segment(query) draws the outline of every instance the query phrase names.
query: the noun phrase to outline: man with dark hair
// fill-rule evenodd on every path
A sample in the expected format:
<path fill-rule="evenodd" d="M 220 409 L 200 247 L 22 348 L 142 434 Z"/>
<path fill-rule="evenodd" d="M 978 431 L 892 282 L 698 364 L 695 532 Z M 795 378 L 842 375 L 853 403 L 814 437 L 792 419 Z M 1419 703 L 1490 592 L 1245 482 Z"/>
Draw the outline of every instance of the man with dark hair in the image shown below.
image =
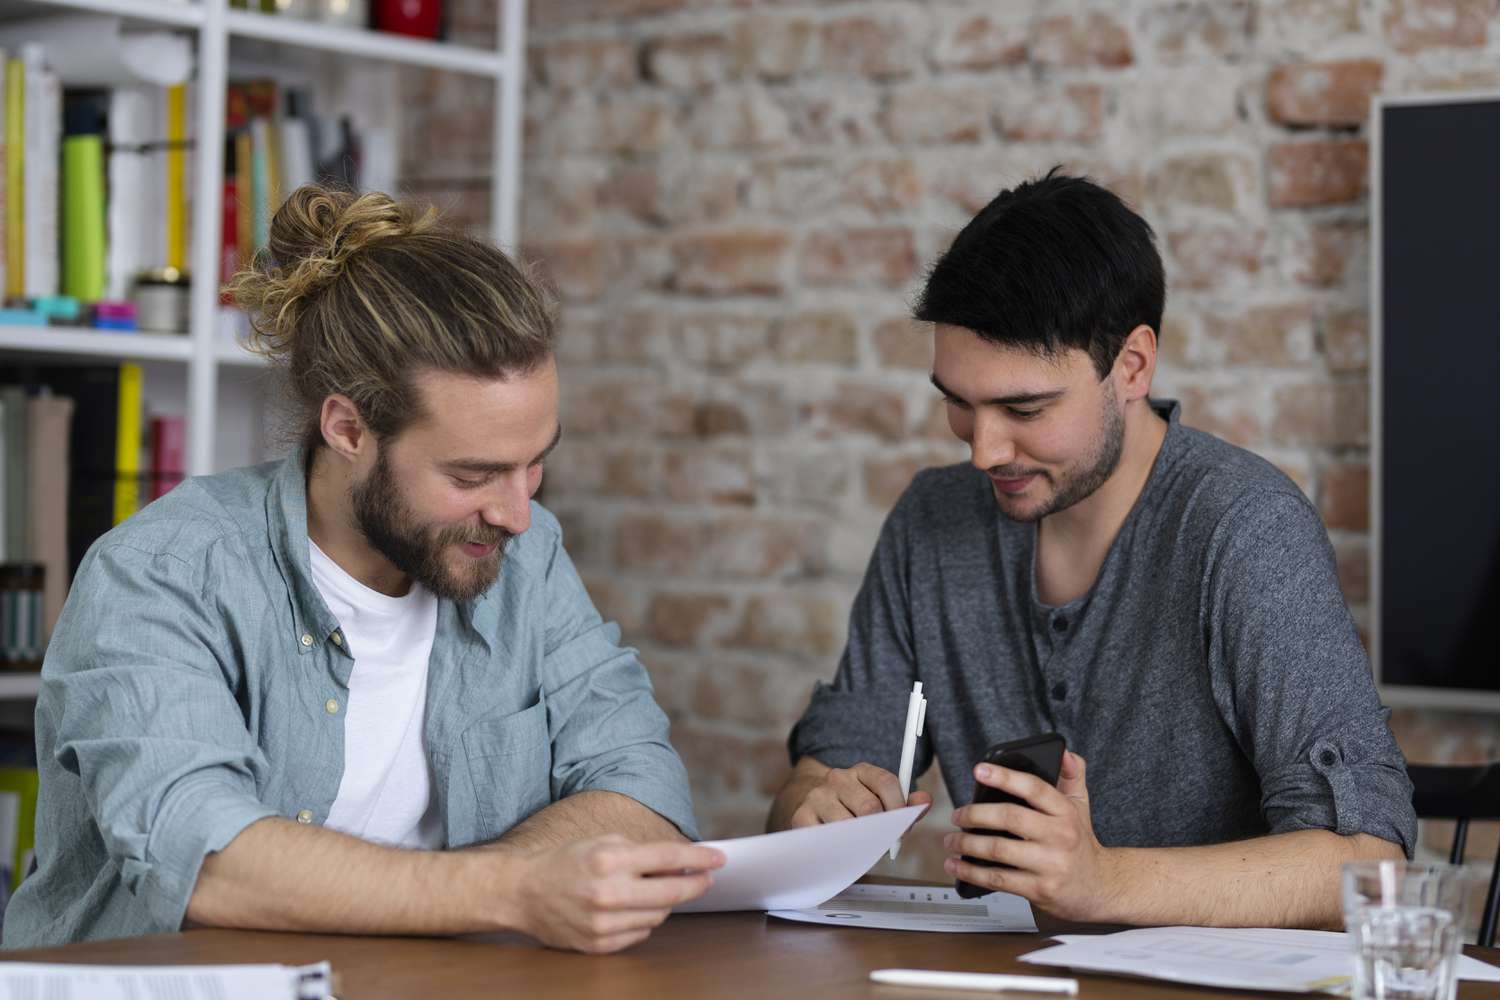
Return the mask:
<path fill-rule="evenodd" d="M 1315 509 L 1288 478 L 1257 456 L 1181 424 L 1178 404 L 1149 398 L 1164 300 L 1164 275 L 1149 226 L 1113 194 L 1088 181 L 1055 173 L 1003 192 L 966 226 L 931 272 L 915 316 L 936 326 L 933 383 L 946 402 L 950 427 L 972 450 L 972 463 L 921 472 L 889 515 L 851 615 L 848 644 L 832 686 L 820 684 L 788 743 L 795 768 L 771 808 L 771 829 L 834 821 L 902 805 L 897 769 L 908 693 L 921 680 L 929 706 L 912 773 L 939 759 L 959 828 L 1008 833 L 951 833 L 947 872 L 982 887 L 1016 892 L 1059 917 L 1107 922 L 1307 926 L 1338 924 L 1340 862 L 1410 855 L 1416 837 L 1410 785 L 1339 585 L 1329 541 Z M 1069 744 L 1057 787 L 1016 771 L 979 764 L 988 745 L 1052 730 Z M 1010 793 L 1028 805 L 971 804 L 976 782 Z M 961 856 L 997 861 L 1002 867 L 976 867 Z"/>

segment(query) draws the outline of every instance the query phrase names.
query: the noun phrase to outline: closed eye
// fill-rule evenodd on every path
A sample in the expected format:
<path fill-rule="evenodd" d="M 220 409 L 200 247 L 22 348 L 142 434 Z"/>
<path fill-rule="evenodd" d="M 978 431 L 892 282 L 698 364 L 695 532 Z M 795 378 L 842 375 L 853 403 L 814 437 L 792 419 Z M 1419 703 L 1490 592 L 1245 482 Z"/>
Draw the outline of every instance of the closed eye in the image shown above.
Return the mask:
<path fill-rule="evenodd" d="M 1020 409 L 1013 407 L 1007 409 L 1015 418 L 1025 421 L 1034 419 L 1040 416 L 1044 411 L 1042 408 L 1032 409 Z"/>
<path fill-rule="evenodd" d="M 455 476 L 450 476 L 451 481 L 460 489 L 476 489 L 485 485 L 489 482 L 491 477 L 486 476 L 478 479 L 471 479 Z"/>

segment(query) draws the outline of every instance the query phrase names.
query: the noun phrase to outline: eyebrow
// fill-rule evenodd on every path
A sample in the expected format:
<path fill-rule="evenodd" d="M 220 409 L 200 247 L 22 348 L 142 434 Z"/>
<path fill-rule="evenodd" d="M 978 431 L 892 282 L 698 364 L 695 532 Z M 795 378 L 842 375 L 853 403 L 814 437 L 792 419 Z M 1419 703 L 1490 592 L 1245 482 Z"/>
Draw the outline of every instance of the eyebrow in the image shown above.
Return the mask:
<path fill-rule="evenodd" d="M 1005 406 L 1022 405 L 1053 401 L 1065 394 L 1065 390 L 1059 389 L 1042 392 L 1017 393 L 1006 396 L 997 397 L 982 401 L 981 405 Z M 946 397 L 965 403 L 970 403 L 949 389 L 932 373 L 929 378 L 936 389 Z"/>
<path fill-rule="evenodd" d="M 513 471 L 520 467 L 517 463 L 498 463 L 475 459 L 458 459 L 442 463 L 444 467 L 450 470 L 479 474 L 500 474 Z M 525 465 L 528 467 L 540 464 L 553 450 L 562 439 L 562 428 L 559 424 L 550 443 L 534 458 Z"/>

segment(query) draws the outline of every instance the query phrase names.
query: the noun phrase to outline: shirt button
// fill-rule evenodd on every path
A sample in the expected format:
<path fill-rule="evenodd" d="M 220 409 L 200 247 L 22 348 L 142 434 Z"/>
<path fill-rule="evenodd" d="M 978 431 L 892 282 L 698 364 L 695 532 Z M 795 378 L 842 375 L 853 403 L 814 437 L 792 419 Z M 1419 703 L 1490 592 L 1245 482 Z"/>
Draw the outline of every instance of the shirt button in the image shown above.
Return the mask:
<path fill-rule="evenodd" d="M 1067 618 L 1063 616 L 1059 616 L 1053 620 L 1053 629 L 1057 632 L 1061 633 L 1067 630 L 1069 626 L 1069 622 Z"/>
<path fill-rule="evenodd" d="M 1054 700 L 1061 701 L 1067 697 L 1068 690 L 1066 682 L 1058 682 L 1052 688 L 1050 693 Z"/>
<path fill-rule="evenodd" d="M 331 641 L 337 646 L 341 646 L 343 641 L 341 636 L 337 631 L 331 634 Z"/>
<path fill-rule="evenodd" d="M 313 814 L 310 810 L 304 809 L 296 813 L 296 819 L 298 823 L 306 825 L 312 823 L 313 819 Z"/>
<path fill-rule="evenodd" d="M 338 713 L 340 706 L 339 702 L 335 699 L 330 698 L 325 703 L 325 711 L 331 715 Z"/>
<path fill-rule="evenodd" d="M 300 637 L 301 644 L 305 647 L 310 647 L 314 642 L 312 635 L 305 633 Z"/>

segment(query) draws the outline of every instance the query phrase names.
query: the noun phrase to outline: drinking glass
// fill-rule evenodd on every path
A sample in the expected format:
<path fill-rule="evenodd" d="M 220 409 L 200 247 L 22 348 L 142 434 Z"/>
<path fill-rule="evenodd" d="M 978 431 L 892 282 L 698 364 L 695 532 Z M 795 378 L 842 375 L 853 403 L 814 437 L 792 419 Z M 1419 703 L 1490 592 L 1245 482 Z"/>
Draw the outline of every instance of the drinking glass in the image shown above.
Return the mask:
<path fill-rule="evenodd" d="M 1465 871 L 1459 866 L 1398 861 L 1356 861 L 1342 866 L 1342 891 L 1345 925 L 1354 952 L 1353 997 L 1357 1000 L 1454 1000 L 1467 886 Z"/>

